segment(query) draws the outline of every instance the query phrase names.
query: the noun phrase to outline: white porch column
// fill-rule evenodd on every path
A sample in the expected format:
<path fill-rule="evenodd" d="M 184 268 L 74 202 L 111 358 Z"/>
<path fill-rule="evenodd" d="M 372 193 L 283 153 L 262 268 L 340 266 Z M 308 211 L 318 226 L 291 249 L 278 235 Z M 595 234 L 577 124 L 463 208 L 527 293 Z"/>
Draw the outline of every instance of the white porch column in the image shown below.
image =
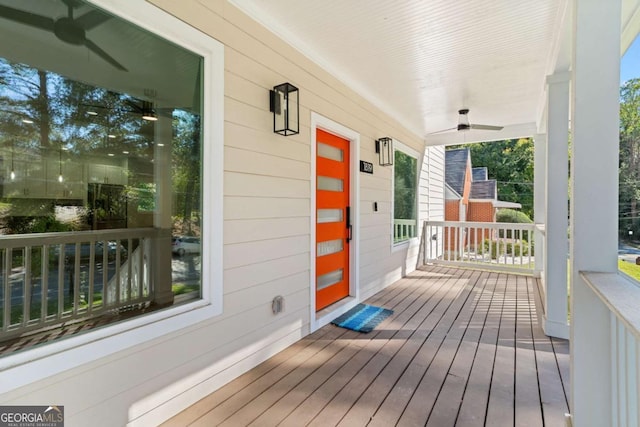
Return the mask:
<path fill-rule="evenodd" d="M 546 256 L 545 270 L 546 278 L 545 306 L 546 308 L 543 329 L 547 335 L 562 338 L 569 338 L 568 311 L 567 307 L 568 299 L 567 283 L 568 221 L 568 157 L 570 78 L 569 72 L 560 72 L 547 77 L 547 109 L 548 113 L 547 122 L 547 139 L 546 162 L 547 171 L 546 188 L 546 235 L 544 252 Z"/>
<path fill-rule="evenodd" d="M 534 137 L 534 219 L 535 224 L 543 225 L 546 224 L 546 175 L 547 171 L 546 162 L 546 149 L 547 141 L 546 134 L 536 134 Z M 536 231 L 534 243 L 535 263 L 535 272 L 540 275 L 543 285 L 546 286 L 545 267 L 546 256 L 544 250 L 544 236 L 540 231 Z"/>
<path fill-rule="evenodd" d="M 173 304 L 174 296 L 172 290 L 172 258 L 171 249 L 172 239 L 171 232 L 172 228 L 171 213 L 172 190 L 171 185 L 171 147 L 173 131 L 171 119 L 161 115 L 155 125 L 154 168 L 154 176 L 156 187 L 156 208 L 154 216 L 154 227 L 159 231 L 152 247 L 153 264 L 152 275 L 154 290 L 154 303 L 160 306 Z"/>
<path fill-rule="evenodd" d="M 579 275 L 580 271 L 616 272 L 617 268 L 619 87 L 621 0 L 573 0 L 574 25 L 573 32 L 572 90 L 571 242 L 571 410 L 575 426 L 611 426 L 611 390 L 610 320 L 608 312 Z"/>

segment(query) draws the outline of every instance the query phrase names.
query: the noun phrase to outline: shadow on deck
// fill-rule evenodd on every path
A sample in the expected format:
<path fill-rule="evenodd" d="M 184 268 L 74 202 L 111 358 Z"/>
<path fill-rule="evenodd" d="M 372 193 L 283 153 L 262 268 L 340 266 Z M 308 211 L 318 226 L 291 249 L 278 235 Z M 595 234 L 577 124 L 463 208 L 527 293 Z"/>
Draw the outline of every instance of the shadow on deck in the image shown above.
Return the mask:
<path fill-rule="evenodd" d="M 500 273 L 428 266 L 413 273 L 372 297 L 366 302 L 393 309 L 395 313 L 371 333 L 363 334 L 328 325 L 308 336 L 226 385 L 168 421 L 165 426 L 246 426 L 360 425 L 379 426 L 499 426 L 503 425 L 554 426 L 564 425 L 564 413 L 568 412 L 569 347 L 567 341 L 548 338 L 543 333 L 537 319 L 536 308 L 540 306 L 536 278 Z"/>

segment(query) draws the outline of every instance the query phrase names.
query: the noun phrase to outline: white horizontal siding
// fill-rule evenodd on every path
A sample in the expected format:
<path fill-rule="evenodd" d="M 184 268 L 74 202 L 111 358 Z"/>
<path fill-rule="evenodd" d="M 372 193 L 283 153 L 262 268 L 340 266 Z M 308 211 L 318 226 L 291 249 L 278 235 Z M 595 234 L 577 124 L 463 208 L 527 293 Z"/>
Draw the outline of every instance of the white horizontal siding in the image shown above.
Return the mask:
<path fill-rule="evenodd" d="M 309 227 L 310 219 L 307 217 L 295 217 L 291 218 L 277 218 L 259 219 L 237 220 L 226 220 L 224 226 L 224 233 L 228 244 L 265 240 L 283 237 L 288 237 L 305 235 L 309 235 Z"/>
<path fill-rule="evenodd" d="M 392 167 L 379 167 L 374 149 L 375 138 L 389 135 L 421 153 L 423 141 L 303 56 L 223 0 L 202 2 L 195 0 L 152 0 L 156 4 L 225 44 L 224 207 L 224 265 L 214 267 L 223 269 L 224 310 L 221 316 L 109 357 L 0 396 L 0 404 L 54 402 L 64 404 L 69 425 L 155 425 L 306 334 L 309 329 L 311 272 L 310 247 L 313 182 L 311 178 L 311 110 L 360 133 L 360 152 L 353 155 L 374 164 L 374 175 L 360 174 L 360 217 L 355 220 L 359 227 L 360 295 L 364 298 L 388 285 L 416 266 L 417 245 L 395 252 L 391 246 Z M 272 115 L 268 110 L 268 88 L 288 80 L 300 88 L 300 134 L 285 138 L 272 132 Z M 431 149 L 420 175 L 419 202 L 420 218 L 443 214 L 443 204 L 436 200 L 443 177 L 443 150 Z M 285 312 L 275 317 L 271 312 L 271 299 L 277 295 L 285 295 Z M 372 210 L 375 201 L 379 211 Z"/>
<path fill-rule="evenodd" d="M 224 206 L 225 218 L 242 219 L 249 219 L 272 218 L 309 217 L 310 213 L 309 199 L 290 199 L 284 198 L 278 199 L 263 197 L 225 197 Z"/>
<path fill-rule="evenodd" d="M 235 268 L 227 269 L 224 272 L 224 281 L 228 284 L 226 288 L 227 292 L 233 292 L 237 290 L 256 286 L 265 283 L 270 282 L 289 275 L 309 271 L 310 263 L 309 254 L 305 253 L 295 255 L 283 258 L 279 258 L 262 262 L 256 262 L 252 264 Z"/>
<path fill-rule="evenodd" d="M 266 176 L 243 173 L 227 172 L 224 177 L 225 179 L 224 186 L 225 194 L 230 196 L 251 197 L 297 198 L 301 198 L 310 199 L 310 194 L 309 181 L 295 178 Z"/>
<path fill-rule="evenodd" d="M 428 202 L 429 202 L 427 218 L 431 220 L 444 220 L 444 184 L 445 180 L 444 161 L 445 150 L 443 146 L 435 146 L 427 148 L 430 161 L 430 170 L 428 194 Z"/>

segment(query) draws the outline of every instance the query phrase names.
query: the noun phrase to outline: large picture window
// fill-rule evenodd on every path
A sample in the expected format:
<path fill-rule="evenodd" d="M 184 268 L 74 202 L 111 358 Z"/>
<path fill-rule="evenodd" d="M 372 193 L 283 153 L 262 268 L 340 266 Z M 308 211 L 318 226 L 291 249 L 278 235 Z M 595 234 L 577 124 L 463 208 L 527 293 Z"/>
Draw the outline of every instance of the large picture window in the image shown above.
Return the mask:
<path fill-rule="evenodd" d="M 0 142 L 0 350 L 0 356 L 24 347 L 24 338 L 64 324 L 66 336 L 202 297 L 203 190 L 202 185 L 203 131 L 203 57 L 83 1 L 20 2 L 1 0 L 0 19 Z M 47 342 L 51 334 L 29 342 Z"/>
<path fill-rule="evenodd" d="M 413 151 L 405 148 L 396 142 L 394 153 L 394 177 L 393 238 L 394 244 L 399 244 L 417 236 L 417 158 Z"/>

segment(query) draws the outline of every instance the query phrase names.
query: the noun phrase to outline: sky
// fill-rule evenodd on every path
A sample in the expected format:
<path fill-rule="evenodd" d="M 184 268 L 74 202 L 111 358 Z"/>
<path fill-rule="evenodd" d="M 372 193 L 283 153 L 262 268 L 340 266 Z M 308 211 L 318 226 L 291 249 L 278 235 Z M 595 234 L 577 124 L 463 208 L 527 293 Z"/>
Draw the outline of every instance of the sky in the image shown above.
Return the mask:
<path fill-rule="evenodd" d="M 620 78 L 621 84 L 632 78 L 640 77 L 640 35 L 634 41 L 625 54 L 622 58 L 621 63 L 621 74 Z"/>

